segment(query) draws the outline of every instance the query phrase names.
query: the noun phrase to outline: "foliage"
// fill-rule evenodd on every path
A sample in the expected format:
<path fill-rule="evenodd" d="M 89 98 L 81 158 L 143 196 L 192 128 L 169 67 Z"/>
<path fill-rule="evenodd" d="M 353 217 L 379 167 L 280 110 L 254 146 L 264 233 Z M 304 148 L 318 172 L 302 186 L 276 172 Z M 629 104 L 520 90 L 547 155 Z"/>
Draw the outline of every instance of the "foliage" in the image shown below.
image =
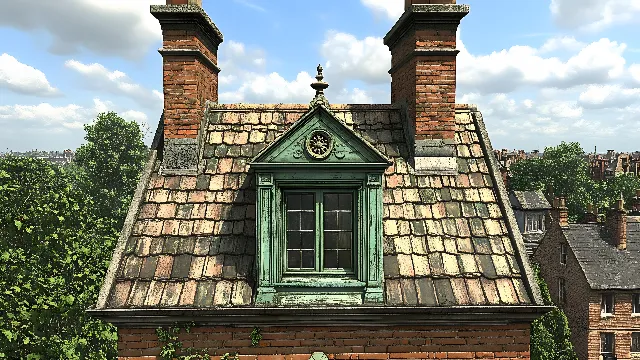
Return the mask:
<path fill-rule="evenodd" d="M 123 220 L 115 226 L 121 229 L 129 203 L 137 182 L 144 161 L 149 151 L 142 141 L 143 135 L 138 124 L 133 121 L 127 121 L 113 112 L 99 114 L 94 124 L 85 125 L 87 143 L 78 148 L 75 157 L 75 161 L 87 174 L 91 187 L 86 190 L 92 194 L 96 202 L 96 210 L 100 215 L 107 217 L 115 211 L 117 218 Z"/>
<path fill-rule="evenodd" d="M 556 307 L 551 311 L 534 321 L 531 326 L 531 360 L 577 360 L 577 355 L 570 340 L 571 332 L 568 325 L 568 321 L 564 312 Z M 553 305 L 547 284 L 541 276 L 538 266 L 534 264 L 533 268 L 537 283 L 541 291 L 541 294 L 545 305 Z"/>
<path fill-rule="evenodd" d="M 563 142 L 557 146 L 545 148 L 542 158 L 532 158 L 519 161 L 510 166 L 510 172 L 511 177 L 509 184 L 511 190 L 539 190 L 546 191 L 550 188 L 556 196 L 565 196 L 569 212 L 570 220 L 575 221 L 582 217 L 590 203 L 602 210 L 612 207 L 622 193 L 628 208 L 636 189 L 640 189 L 640 179 L 632 175 L 621 175 L 600 182 L 592 180 L 589 174 L 589 166 L 586 160 L 584 151 L 577 142 L 567 143 Z"/>
<path fill-rule="evenodd" d="M 261 339 L 262 341 L 261 329 L 255 326 L 250 335 L 251 339 L 251 345 L 254 347 L 258 346 L 260 341 Z"/>
<path fill-rule="evenodd" d="M 101 114 L 95 123 L 87 127 L 87 143 L 79 150 L 81 162 L 68 167 L 61 167 L 43 160 L 28 158 L 8 157 L 0 159 L 0 226 L 0 327 L 0 358 L 23 359 L 115 359 L 117 337 L 114 327 L 86 315 L 85 310 L 96 303 L 98 293 L 124 219 L 123 205 L 131 199 L 143 162 L 139 153 L 144 146 L 139 129 L 110 115 Z M 106 161 L 103 154 L 111 154 L 116 161 Z M 117 134 L 113 140 L 104 140 L 111 134 Z M 109 212 L 111 204 L 117 211 Z M 117 182 L 117 189 L 110 181 Z"/>
<path fill-rule="evenodd" d="M 192 347 L 189 347 L 183 350 L 183 343 L 179 339 L 179 335 L 183 329 L 186 333 L 190 333 L 190 328 L 194 325 L 192 324 L 187 324 L 182 327 L 178 324 L 168 328 L 160 327 L 155 330 L 159 341 L 162 345 L 160 353 L 160 357 L 165 360 L 209 360 L 208 349 L 202 349 L 198 350 Z M 229 354 L 225 354 L 226 357 Z"/>

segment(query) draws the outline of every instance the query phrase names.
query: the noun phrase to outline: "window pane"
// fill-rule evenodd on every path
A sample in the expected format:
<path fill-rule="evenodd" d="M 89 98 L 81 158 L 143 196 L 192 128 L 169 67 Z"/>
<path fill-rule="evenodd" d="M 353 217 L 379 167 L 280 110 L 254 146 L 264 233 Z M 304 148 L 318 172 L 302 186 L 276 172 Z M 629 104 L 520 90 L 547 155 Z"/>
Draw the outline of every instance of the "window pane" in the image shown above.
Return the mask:
<path fill-rule="evenodd" d="M 324 260 L 323 264 L 326 269 L 352 269 L 353 215 L 353 197 L 351 193 L 326 193 L 324 196 L 324 210 L 323 215 L 324 219 L 323 223 L 324 227 Z"/>
<path fill-rule="evenodd" d="M 286 199 L 287 222 L 286 226 L 287 232 L 287 268 L 292 269 L 313 269 L 315 265 L 315 213 L 313 203 L 313 194 L 287 194 Z"/>
<path fill-rule="evenodd" d="M 614 334 L 612 333 L 601 333 L 601 352 L 604 353 L 611 353 L 613 352 L 614 344 Z"/>
<path fill-rule="evenodd" d="M 640 313 L 640 294 L 634 294 L 633 297 L 633 313 Z"/>
<path fill-rule="evenodd" d="M 640 332 L 633 332 L 632 335 L 632 341 L 631 348 L 631 352 L 640 352 Z"/>

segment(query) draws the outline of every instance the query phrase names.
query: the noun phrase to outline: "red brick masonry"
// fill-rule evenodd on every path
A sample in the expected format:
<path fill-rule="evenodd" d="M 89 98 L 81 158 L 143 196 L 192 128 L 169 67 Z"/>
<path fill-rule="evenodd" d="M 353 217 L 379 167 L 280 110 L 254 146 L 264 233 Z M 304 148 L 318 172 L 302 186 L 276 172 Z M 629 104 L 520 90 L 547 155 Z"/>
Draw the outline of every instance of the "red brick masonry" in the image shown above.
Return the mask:
<path fill-rule="evenodd" d="M 182 333 L 179 340 L 183 342 L 183 348 L 193 347 L 199 349 L 208 348 L 212 359 L 217 359 L 225 353 L 238 353 L 240 359 L 275 360 L 308 360 L 312 353 L 317 351 L 324 352 L 331 359 L 529 359 L 530 329 L 528 323 L 502 326 L 429 327 L 423 326 L 383 327 L 272 327 L 261 328 L 262 339 L 257 347 L 251 347 L 251 327 L 225 327 L 193 328 L 190 333 Z M 119 336 L 118 348 L 120 360 L 139 360 L 159 359 L 160 344 L 153 328 L 139 329 L 120 328 L 118 332 Z"/>

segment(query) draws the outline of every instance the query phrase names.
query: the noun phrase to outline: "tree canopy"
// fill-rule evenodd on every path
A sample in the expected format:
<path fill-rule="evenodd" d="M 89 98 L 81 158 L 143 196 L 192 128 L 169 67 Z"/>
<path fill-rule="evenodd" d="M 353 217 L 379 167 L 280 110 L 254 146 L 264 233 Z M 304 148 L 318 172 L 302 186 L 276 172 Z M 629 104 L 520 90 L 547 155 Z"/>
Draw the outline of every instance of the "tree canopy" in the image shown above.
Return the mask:
<path fill-rule="evenodd" d="M 585 153 L 578 142 L 569 143 L 563 142 L 557 146 L 545 148 L 543 156 L 519 161 L 511 165 L 509 187 L 513 190 L 543 190 L 552 189 L 555 196 L 561 196 L 565 197 L 571 221 L 575 221 L 582 217 L 590 203 L 603 210 L 612 206 L 615 201 L 620 198 L 621 192 L 628 207 L 631 203 L 631 199 L 635 194 L 635 190 L 640 188 L 640 178 L 627 174 L 621 175 L 602 181 L 595 181 L 589 175 L 589 165 L 586 159 Z"/>
<path fill-rule="evenodd" d="M 135 122 L 129 122 L 112 113 L 100 114 L 93 124 L 85 126 L 87 143 L 78 150 L 79 161 L 65 168 L 39 159 L 15 157 L 0 158 L 0 237 L 0 292 L 0 358 L 19 359 L 115 359 L 117 334 L 111 325 L 90 317 L 84 311 L 94 305 L 123 222 L 127 205 L 130 201 L 143 165 L 146 150 L 139 127 Z"/>

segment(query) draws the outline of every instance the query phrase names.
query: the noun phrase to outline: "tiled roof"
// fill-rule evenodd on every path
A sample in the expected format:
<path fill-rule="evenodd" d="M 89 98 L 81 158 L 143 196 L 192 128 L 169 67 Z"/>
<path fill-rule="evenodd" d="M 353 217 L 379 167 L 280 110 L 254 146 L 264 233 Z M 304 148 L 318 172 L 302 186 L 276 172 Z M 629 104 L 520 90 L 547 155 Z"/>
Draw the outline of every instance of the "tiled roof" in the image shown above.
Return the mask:
<path fill-rule="evenodd" d="M 526 251 L 529 256 L 532 256 L 535 251 L 546 234 L 543 232 L 537 232 L 535 233 L 528 233 L 522 234 L 522 238 L 523 238 Z"/>
<path fill-rule="evenodd" d="M 608 243 L 602 230 L 602 225 L 594 224 L 570 224 L 568 228 L 564 228 L 563 232 L 582 269 L 589 284 L 594 289 L 640 289 L 640 222 L 636 219 L 630 217 L 627 226 L 627 239 L 628 243 L 627 250 L 619 250 Z"/>
<path fill-rule="evenodd" d="M 385 291 L 385 306 L 513 305 L 532 304 L 532 291 L 524 247 L 506 200 L 498 195 L 495 166 L 487 163 L 493 160 L 480 114 L 474 107 L 458 106 L 456 136 L 459 174 L 454 176 L 417 175 L 410 163 L 402 122 L 401 109 L 390 105 L 339 105 L 330 107 L 334 115 L 393 162 L 385 173 L 383 230 Z M 124 239 L 114 256 L 114 264 L 104 286 L 97 308 L 146 308 L 252 306 L 255 287 L 255 195 L 254 176 L 247 165 L 253 157 L 309 110 L 307 105 L 213 105 L 207 111 L 206 141 L 201 158 L 201 168 L 198 176 L 162 176 L 159 172 L 159 160 L 154 160 L 148 182 L 144 187 L 140 206 L 131 224 L 131 235 Z"/>
<path fill-rule="evenodd" d="M 511 204 L 514 209 L 531 210 L 544 210 L 551 209 L 551 205 L 549 204 L 541 190 L 536 191 L 511 191 L 511 197 L 510 195 Z"/>

